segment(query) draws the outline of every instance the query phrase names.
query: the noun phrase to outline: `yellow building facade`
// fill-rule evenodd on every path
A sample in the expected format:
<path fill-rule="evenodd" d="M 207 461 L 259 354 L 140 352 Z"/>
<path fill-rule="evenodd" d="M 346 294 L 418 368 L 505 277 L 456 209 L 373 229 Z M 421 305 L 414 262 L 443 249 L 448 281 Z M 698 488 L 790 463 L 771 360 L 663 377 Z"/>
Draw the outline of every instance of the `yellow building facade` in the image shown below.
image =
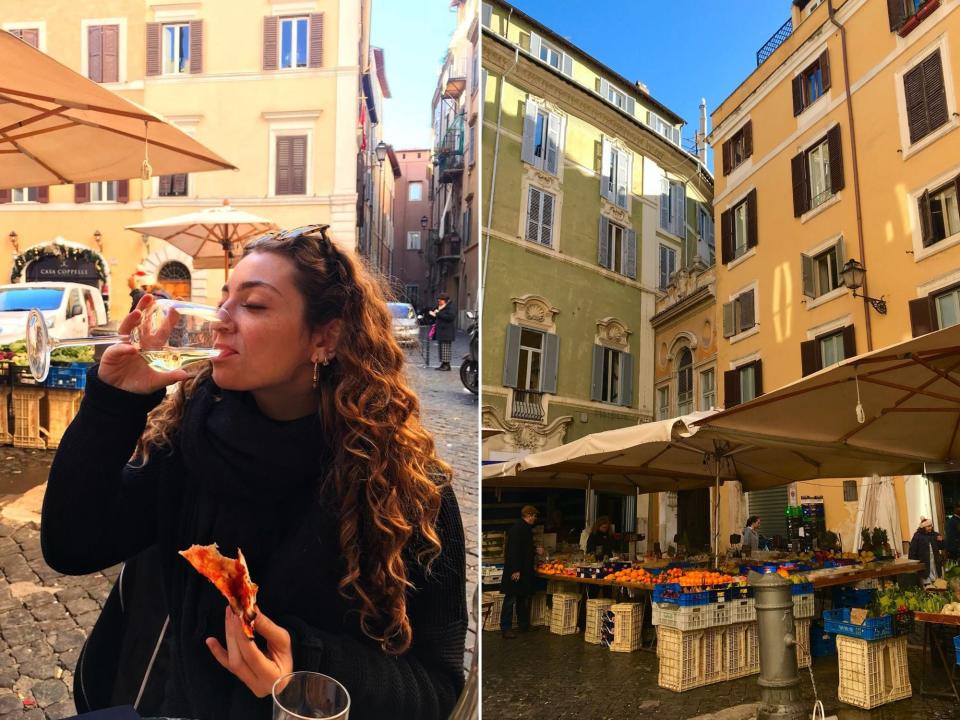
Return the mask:
<path fill-rule="evenodd" d="M 715 110 L 710 140 L 716 156 L 717 298 L 719 397 L 727 408 L 843 359 L 960 321 L 960 220 L 957 209 L 960 139 L 955 80 L 960 79 L 960 3 L 953 0 L 889 3 L 854 0 L 801 1 L 783 4 L 791 20 L 758 55 L 758 68 Z M 845 549 L 860 544 L 855 534 L 859 504 L 873 479 L 825 480 L 797 484 L 781 491 L 784 503 L 797 504 L 805 496 L 823 496 L 827 527 L 841 534 Z M 944 498 L 958 499 L 956 476 L 895 478 L 901 537 L 908 540 L 923 514 L 942 527 Z M 721 514 L 721 540 L 738 531 L 755 502 L 731 488 L 721 493 L 735 511 Z M 839 273 L 851 259 L 864 266 L 866 279 L 854 297 Z M 859 295 L 884 300 L 885 306 L 870 303 Z"/>
<path fill-rule="evenodd" d="M 200 302 L 219 299 L 223 270 L 196 268 L 189 256 L 159 240 L 149 240 L 123 228 L 128 225 L 191 212 L 229 200 L 231 204 L 269 219 L 282 227 L 328 222 L 336 239 L 348 248 L 358 247 L 357 208 L 358 153 L 363 139 L 361 75 L 369 71 L 369 0 L 308 0 L 302 3 L 253 0 L 175 4 L 153 0 L 105 0 L 94 4 L 44 0 L 4 2 L 0 27 L 18 34 L 75 71 L 101 81 L 106 87 L 161 114 L 238 167 L 238 171 L 221 171 L 79 188 L 64 186 L 12 192 L 0 205 L 0 235 L 8 250 L 0 254 L 0 278 L 9 279 L 14 256 L 61 238 L 99 253 L 108 268 L 111 318 L 119 318 L 130 308 L 126 280 L 137 266 L 189 282 L 189 296 Z"/>

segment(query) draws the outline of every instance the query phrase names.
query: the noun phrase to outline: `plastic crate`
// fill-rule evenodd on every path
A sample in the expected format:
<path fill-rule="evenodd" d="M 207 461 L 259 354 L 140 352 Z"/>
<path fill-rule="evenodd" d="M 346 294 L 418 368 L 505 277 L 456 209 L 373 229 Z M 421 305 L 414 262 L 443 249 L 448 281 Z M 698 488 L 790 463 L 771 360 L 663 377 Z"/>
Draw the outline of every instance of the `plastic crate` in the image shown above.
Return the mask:
<path fill-rule="evenodd" d="M 549 623 L 550 617 L 546 593 L 538 592 L 531 597 L 530 626 L 545 626 Z"/>
<path fill-rule="evenodd" d="M 823 615 L 825 632 L 834 633 L 839 635 L 867 640 L 877 640 L 889 638 L 893 635 L 892 616 L 888 615 L 875 618 L 867 618 L 862 625 L 857 625 L 850 622 L 851 613 L 849 607 L 824 611 Z"/>
<path fill-rule="evenodd" d="M 811 662 L 811 644 L 810 637 L 811 619 L 805 619 L 795 620 L 795 632 L 797 663 L 798 668 L 806 668 L 810 666 Z"/>
<path fill-rule="evenodd" d="M 732 601 L 750 598 L 753 598 L 753 589 L 748 585 L 732 585 L 726 592 L 727 600 Z"/>
<path fill-rule="evenodd" d="M 483 630 L 488 631 L 496 631 L 500 630 L 500 621 L 504 594 L 500 592 L 487 592 L 483 593 L 483 600 L 488 600 L 494 602 L 484 622 L 483 626 Z"/>
<path fill-rule="evenodd" d="M 906 637 L 871 641 L 838 635 L 836 639 L 839 671 L 838 700 L 865 709 L 870 709 L 912 696 L 909 674 Z"/>
<path fill-rule="evenodd" d="M 604 614 L 613 604 L 613 599 L 597 598 L 595 599 L 588 599 L 586 603 L 586 619 L 584 641 L 593 644 L 601 644 L 601 632 Z"/>
<path fill-rule="evenodd" d="M 47 449 L 57 449 L 64 433 L 78 412 L 84 394 L 82 390 L 49 388 L 41 406 L 46 422 L 47 435 L 46 440 Z"/>
<path fill-rule="evenodd" d="M 687 632 L 665 627 L 658 627 L 658 686 L 677 692 L 681 692 L 725 679 L 723 631 L 712 629 Z"/>
<path fill-rule="evenodd" d="M 41 401 L 47 392 L 45 388 L 39 387 L 21 387 L 15 386 L 12 390 L 12 403 L 14 415 L 13 442 L 14 447 L 40 449 L 46 448 L 45 440 L 41 436 Z"/>
<path fill-rule="evenodd" d="M 836 641 L 836 634 L 826 633 L 822 621 L 813 621 L 810 630 L 810 646 L 811 656 L 815 658 L 820 657 L 832 656 L 837 654 Z"/>
<path fill-rule="evenodd" d="M 747 598 L 728 601 L 727 605 L 730 612 L 730 623 L 732 624 L 752 622 L 756 620 L 756 615 L 755 598 Z"/>
<path fill-rule="evenodd" d="M 791 588 L 791 594 L 795 596 L 800 595 L 814 594 L 814 587 L 812 582 L 794 583 Z"/>
<path fill-rule="evenodd" d="M 859 589 L 844 586 L 833 589 L 833 608 L 866 608 L 874 601 L 876 594 L 876 589 Z"/>
<path fill-rule="evenodd" d="M 68 366 L 51 366 L 47 377 L 43 383 L 44 386 L 53 388 L 72 389 L 83 390 L 85 387 L 87 372 L 89 365 L 77 363 L 74 363 Z"/>
<path fill-rule="evenodd" d="M 652 606 L 652 625 L 661 626 L 682 630 L 698 630 L 710 627 L 714 616 L 710 609 L 712 605 L 699 605 L 687 606 L 664 602 L 655 602 Z"/>
<path fill-rule="evenodd" d="M 683 586 L 675 583 L 666 583 L 654 586 L 653 597 L 654 602 L 672 603 L 685 606 L 696 605 L 704 605 L 726 601 L 728 588 L 714 589 L 696 592 L 685 592 Z"/>
<path fill-rule="evenodd" d="M 554 593 L 552 600 L 552 605 L 550 625 L 550 633 L 562 635 L 574 634 L 578 632 L 577 622 L 579 607 L 580 595 L 568 593 Z"/>
<path fill-rule="evenodd" d="M 793 613 L 795 619 L 799 619 L 812 618 L 814 614 L 814 596 L 811 592 L 810 594 L 803 594 L 793 595 Z"/>
<path fill-rule="evenodd" d="M 9 422 L 10 402 L 11 391 L 9 386 L 0 385 L 0 445 L 8 445 L 13 443 L 13 436 Z"/>
<path fill-rule="evenodd" d="M 610 606 L 610 610 L 614 617 L 613 638 L 608 648 L 613 652 L 633 652 L 641 648 L 642 615 L 643 605 L 636 603 L 618 603 Z"/>
<path fill-rule="evenodd" d="M 36 380 L 27 366 L 12 365 L 10 369 L 11 384 L 14 386 L 22 386 L 33 387 L 43 385 Z"/>
<path fill-rule="evenodd" d="M 11 374 L 11 370 L 13 366 L 12 362 L 8 360 L 0 360 L 0 387 L 9 386 L 12 380 Z"/>
<path fill-rule="evenodd" d="M 956 657 L 956 664 L 960 666 L 960 635 L 955 636 L 953 640 Z"/>
<path fill-rule="evenodd" d="M 759 672 L 759 648 L 757 624 L 752 622 L 729 625 L 723 632 L 723 655 L 725 679 L 734 679 L 748 676 Z"/>

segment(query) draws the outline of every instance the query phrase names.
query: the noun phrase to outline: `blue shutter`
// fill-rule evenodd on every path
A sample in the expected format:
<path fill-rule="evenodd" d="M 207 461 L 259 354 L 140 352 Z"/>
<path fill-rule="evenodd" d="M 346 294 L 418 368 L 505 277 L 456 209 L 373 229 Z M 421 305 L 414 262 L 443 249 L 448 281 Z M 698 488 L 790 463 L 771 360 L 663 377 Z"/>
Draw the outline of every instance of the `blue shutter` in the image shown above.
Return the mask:
<path fill-rule="evenodd" d="M 538 105 L 531 97 L 526 101 L 523 131 L 522 153 L 521 155 L 522 161 L 532 165 L 536 165 L 536 158 L 534 154 L 534 150 L 536 142 L 536 136 L 535 138 L 538 108 Z"/>
<path fill-rule="evenodd" d="M 622 266 L 624 274 L 631 278 L 636 279 L 637 275 L 636 266 L 636 234 L 631 228 L 625 229 L 624 250 L 624 261 Z"/>
<path fill-rule="evenodd" d="M 504 359 L 502 384 L 507 387 L 517 387 L 517 377 L 519 365 L 520 339 L 522 328 L 516 325 L 508 324 L 506 338 L 506 345 Z"/>
<path fill-rule="evenodd" d="M 596 401 L 602 401 L 603 366 L 604 348 L 599 345 L 594 345 L 593 348 L 592 380 L 591 385 L 591 400 Z"/>
<path fill-rule="evenodd" d="M 621 383 L 619 404 L 628 407 L 633 405 L 633 358 L 630 353 L 620 352 L 620 359 L 621 361 L 620 374 Z"/>
<path fill-rule="evenodd" d="M 544 340 L 543 367 L 541 377 L 541 392 L 557 394 L 557 380 L 559 345 L 559 336 L 551 333 L 545 333 Z"/>
<path fill-rule="evenodd" d="M 605 268 L 609 268 L 611 264 L 609 254 L 609 250 L 607 240 L 609 233 L 609 219 L 601 214 L 599 224 L 598 251 L 598 264 Z"/>

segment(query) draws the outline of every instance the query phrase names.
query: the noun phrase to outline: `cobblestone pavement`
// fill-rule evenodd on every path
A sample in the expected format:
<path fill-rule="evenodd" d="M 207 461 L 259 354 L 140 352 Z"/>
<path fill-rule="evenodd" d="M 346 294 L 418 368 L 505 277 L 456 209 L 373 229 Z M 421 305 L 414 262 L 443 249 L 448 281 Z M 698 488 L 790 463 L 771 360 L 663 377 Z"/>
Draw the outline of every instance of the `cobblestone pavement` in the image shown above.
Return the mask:
<path fill-rule="evenodd" d="M 553 720 L 623 720 L 641 717 L 645 720 L 681 720 L 702 716 L 720 719 L 722 710 L 760 701 L 756 675 L 677 693 L 657 687 L 657 656 L 652 652 L 617 653 L 584 642 L 582 635 L 559 636 L 542 629 L 511 640 L 504 640 L 498 632 L 484 632 L 482 642 L 483 716 L 503 720 L 546 718 Z M 813 659 L 817 691 L 828 716 L 837 715 L 840 720 L 943 720 L 960 718 L 960 707 L 951 702 L 918 697 L 920 650 L 910 650 L 910 671 L 914 694 L 912 698 L 868 711 L 842 704 L 837 699 L 838 672 L 836 656 Z M 812 711 L 814 696 L 809 674 L 804 668 L 800 676 L 800 688 L 805 707 Z"/>
<path fill-rule="evenodd" d="M 62 576 L 49 568 L 42 560 L 39 539 L 39 506 L 53 452 L 0 447 L 0 720 L 55 720 L 76 714 L 72 698 L 72 675 L 83 641 L 99 615 L 119 568 L 81 577 Z M 417 349 L 408 350 L 410 380 L 421 398 L 423 419 L 428 429 L 434 432 L 440 456 L 455 468 L 455 488 L 464 520 L 468 558 L 468 598 L 473 598 L 478 572 L 478 493 L 477 462 L 478 414 L 476 397 L 463 389 L 457 370 L 460 358 L 466 351 L 466 340 L 460 337 L 454 345 L 453 372 L 442 372 L 425 368 Z M 475 625 L 472 619 L 464 667 L 469 667 L 476 641 Z M 434 344 L 431 361 L 437 364 Z"/>

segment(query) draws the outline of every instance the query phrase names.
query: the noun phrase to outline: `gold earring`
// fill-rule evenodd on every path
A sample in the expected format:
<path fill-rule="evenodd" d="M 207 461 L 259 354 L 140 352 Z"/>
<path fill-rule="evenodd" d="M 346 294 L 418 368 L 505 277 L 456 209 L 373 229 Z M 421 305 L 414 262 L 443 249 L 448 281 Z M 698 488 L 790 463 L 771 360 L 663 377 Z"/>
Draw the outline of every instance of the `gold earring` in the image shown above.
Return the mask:
<path fill-rule="evenodd" d="M 316 389 L 319 387 L 320 381 L 320 362 L 315 362 L 314 366 L 313 381 L 313 388 Z"/>
<path fill-rule="evenodd" d="M 326 356 L 322 363 L 323 366 L 328 366 L 330 361 L 334 356 L 330 355 Z"/>

